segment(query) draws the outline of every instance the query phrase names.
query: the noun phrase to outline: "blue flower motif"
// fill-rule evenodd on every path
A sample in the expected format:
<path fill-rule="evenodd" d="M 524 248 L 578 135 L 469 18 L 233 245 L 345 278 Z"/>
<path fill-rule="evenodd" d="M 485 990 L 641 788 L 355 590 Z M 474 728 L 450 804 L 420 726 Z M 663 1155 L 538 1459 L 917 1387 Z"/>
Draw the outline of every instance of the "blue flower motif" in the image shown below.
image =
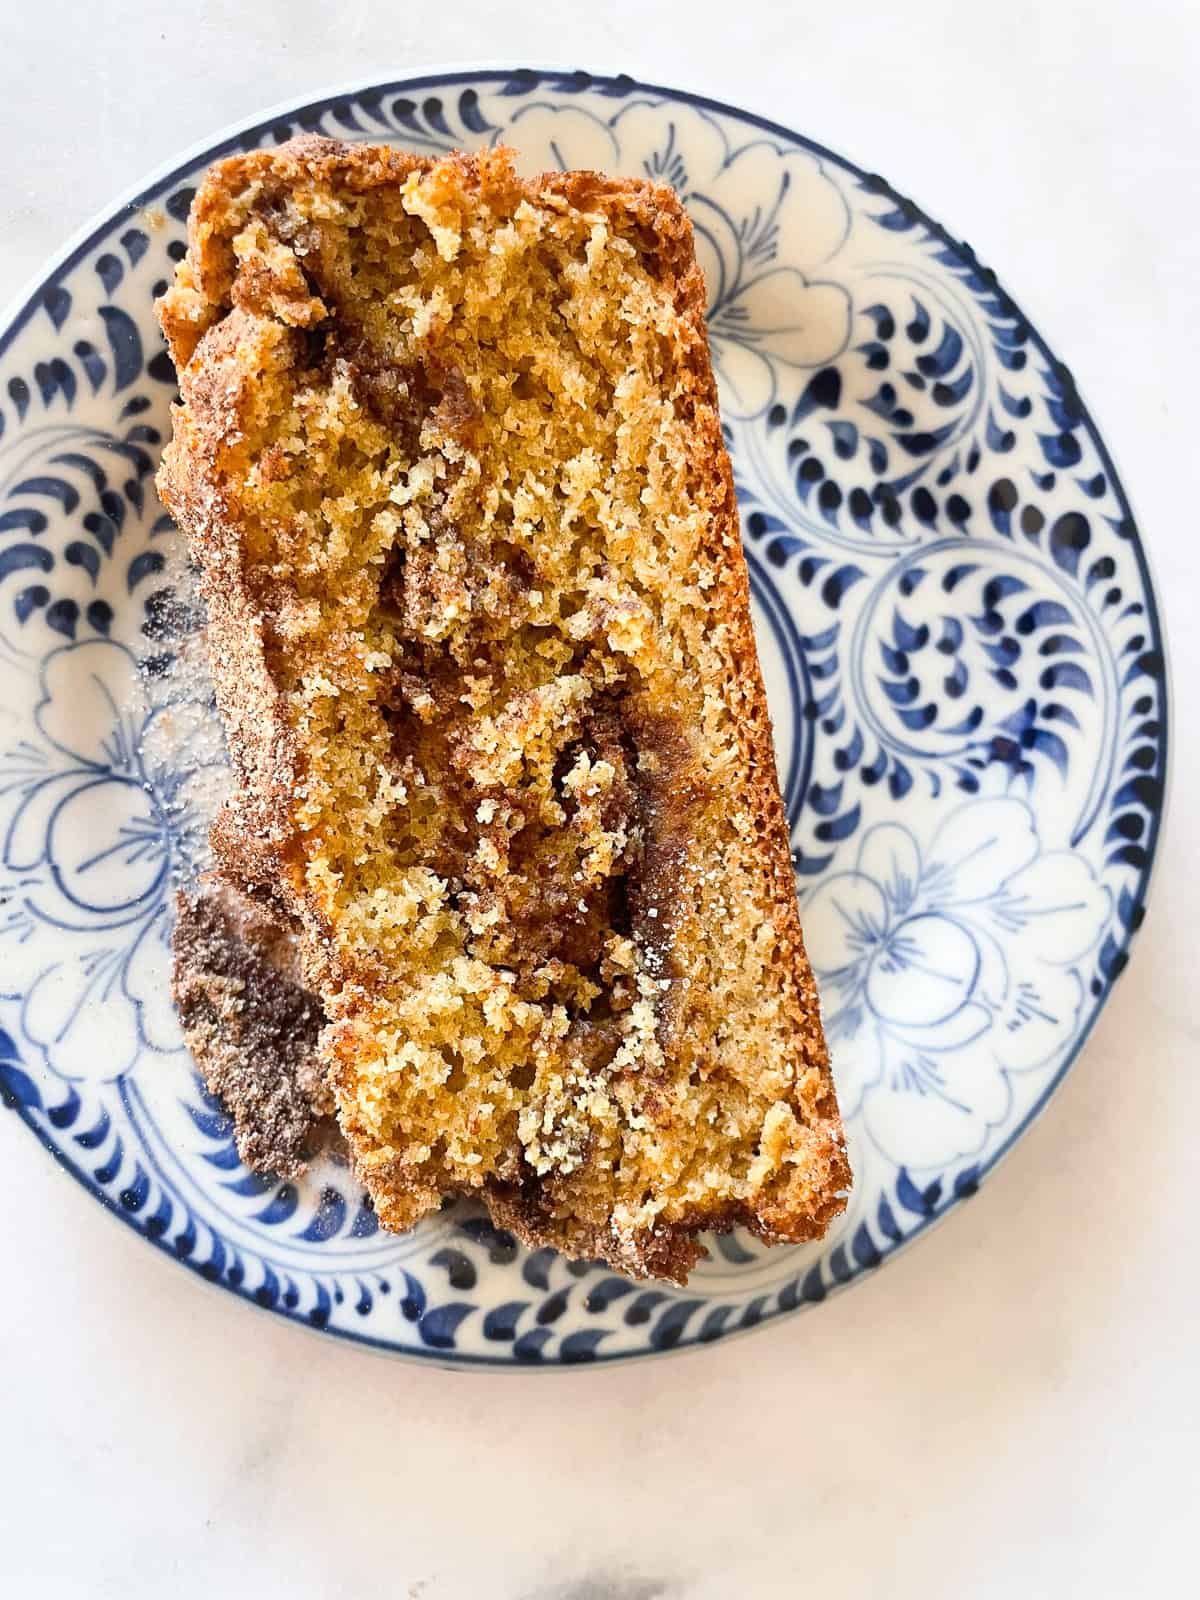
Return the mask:
<path fill-rule="evenodd" d="M 5 993 L 23 998 L 23 1029 L 61 1076 L 90 1081 L 109 1079 L 131 1068 L 142 1050 L 169 1051 L 181 1046 L 168 984 L 170 904 L 175 884 L 204 858 L 208 806 L 199 802 L 205 774 L 223 765 L 206 707 L 143 679 L 129 650 L 109 640 L 91 640 L 50 652 L 40 666 L 41 697 L 32 717 L 40 739 L 25 739 L 0 757 L 0 915 Z M 105 1054 L 97 1058 L 93 1014 L 104 1005 Z"/>
<path fill-rule="evenodd" d="M 695 228 L 697 255 L 706 278 L 708 331 L 719 378 L 723 408 L 732 418 L 749 419 L 762 415 L 786 387 L 788 371 L 809 372 L 835 361 L 849 343 L 852 303 L 845 285 L 819 277 L 817 268 L 839 250 L 846 234 L 845 202 L 814 160 L 781 160 L 770 146 L 759 140 L 728 156 L 700 187 L 690 188 L 684 195 Z M 745 204 L 748 193 L 763 197 L 753 208 Z"/>
<path fill-rule="evenodd" d="M 1076 965 L 1099 941 L 1110 913 L 1110 896 L 1076 852 L 1043 851 L 1032 809 L 1014 797 L 965 803 L 945 818 L 924 850 L 910 829 L 898 823 L 878 824 L 863 836 L 853 869 L 826 878 L 805 902 L 805 932 L 825 1002 L 827 1027 L 844 1117 L 861 1118 L 874 1144 L 899 1166 L 934 1167 L 978 1153 L 1011 1104 L 1010 1073 L 1042 1066 L 1072 1039 L 1085 993 Z"/>

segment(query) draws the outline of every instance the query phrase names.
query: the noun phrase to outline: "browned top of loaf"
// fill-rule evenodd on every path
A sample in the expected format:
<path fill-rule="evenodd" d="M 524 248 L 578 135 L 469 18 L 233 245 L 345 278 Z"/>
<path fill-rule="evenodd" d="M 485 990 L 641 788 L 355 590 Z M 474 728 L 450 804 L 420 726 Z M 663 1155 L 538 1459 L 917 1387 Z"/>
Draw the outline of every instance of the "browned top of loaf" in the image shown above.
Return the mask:
<path fill-rule="evenodd" d="M 226 872 L 279 900 L 300 929 L 307 976 L 332 1021 L 322 1045 L 355 1161 L 386 1226 L 405 1227 L 449 1193 L 475 1193 L 524 1238 L 678 1280 L 698 1254 L 697 1232 L 744 1224 L 769 1241 L 815 1237 L 842 1208 L 849 1177 L 811 972 L 804 954 L 728 461 L 720 430 L 690 224 L 670 189 L 583 172 L 518 180 L 504 151 L 429 162 L 389 149 L 306 139 L 218 164 L 196 195 L 187 257 L 159 309 L 184 394 L 159 484 L 203 568 L 213 669 L 241 792 L 214 832 Z"/>

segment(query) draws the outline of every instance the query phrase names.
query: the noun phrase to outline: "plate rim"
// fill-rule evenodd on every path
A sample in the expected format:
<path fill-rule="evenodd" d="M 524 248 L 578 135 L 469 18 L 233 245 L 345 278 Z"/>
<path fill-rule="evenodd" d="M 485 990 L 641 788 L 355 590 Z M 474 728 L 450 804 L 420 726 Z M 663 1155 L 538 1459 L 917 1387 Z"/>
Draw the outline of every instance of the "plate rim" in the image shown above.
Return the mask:
<path fill-rule="evenodd" d="M 889 181 L 835 150 L 775 120 L 696 89 L 646 81 L 625 72 L 602 71 L 513 58 L 437 64 L 405 76 L 365 74 L 304 95 L 284 98 L 246 117 L 231 121 L 172 155 L 84 221 L 0 312 L 0 358 L 42 306 L 42 297 L 128 214 L 147 206 L 204 160 L 211 162 L 239 148 L 246 135 L 268 130 L 274 121 L 322 112 L 338 101 L 377 91 L 380 95 L 488 82 L 520 73 L 531 75 L 531 85 L 562 94 L 564 80 L 575 80 L 579 90 L 607 85 L 625 95 L 636 93 L 658 96 L 734 119 L 832 163 L 859 181 L 869 178 L 958 256 L 967 251 L 982 270 L 976 252 Z M 1133 526 L 1132 551 L 1163 660 L 1161 730 L 1157 740 L 1162 762 L 1162 798 L 1153 818 L 1137 889 L 1143 916 L 1118 945 L 1119 968 L 1085 1020 L 1067 1055 L 1023 1118 L 978 1169 L 976 1187 L 917 1222 L 877 1265 L 883 1265 L 929 1234 L 987 1181 L 1040 1119 L 1076 1065 L 1129 962 L 1130 953 L 1144 927 L 1171 802 L 1174 772 L 1173 724 L 1174 674 L 1155 568 L 1123 478 L 1087 399 L 1080 394 L 1081 421 L 1096 449 L 1119 505 Z M 697 1351 L 708 1343 L 694 1337 L 665 1349 L 652 1346 L 606 1354 L 599 1349 L 585 1362 L 556 1359 L 537 1363 L 395 1343 L 362 1331 L 312 1323 L 304 1314 L 280 1304 L 262 1305 L 246 1287 L 208 1278 L 200 1265 L 174 1252 L 166 1239 L 151 1236 L 55 1144 L 22 1104 L 11 1107 L 58 1167 L 100 1202 L 103 1210 L 211 1288 L 314 1334 L 379 1355 L 447 1370 L 504 1370 L 516 1373 L 617 1365 Z M 759 1322 L 730 1330 L 714 1343 L 724 1345 L 789 1319 L 810 1308 L 805 1303 L 768 1313 Z M 1066 369 L 1019 301 L 1004 287 L 1005 296 L 1028 329 L 1030 341 L 1048 363 Z M 874 1276 L 875 1268 L 859 1267 L 846 1279 L 831 1283 L 826 1299 Z"/>

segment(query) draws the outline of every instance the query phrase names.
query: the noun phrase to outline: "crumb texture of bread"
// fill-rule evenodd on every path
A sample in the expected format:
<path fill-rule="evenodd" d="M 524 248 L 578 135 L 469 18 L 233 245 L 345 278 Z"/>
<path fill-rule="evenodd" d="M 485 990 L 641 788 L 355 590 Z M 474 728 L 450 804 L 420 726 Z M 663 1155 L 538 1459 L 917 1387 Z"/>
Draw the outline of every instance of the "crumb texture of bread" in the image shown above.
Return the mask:
<path fill-rule="evenodd" d="M 729 469 L 706 341 L 703 285 L 686 216 L 670 189 L 582 172 L 520 180 L 506 151 L 428 161 L 385 148 L 309 138 L 220 162 L 193 202 L 188 253 L 159 309 L 183 391 L 159 483 L 202 569 L 214 676 L 240 789 L 213 832 L 224 871 L 280 903 L 300 930 L 307 978 L 329 1018 L 320 1044 L 356 1167 L 386 1227 L 405 1229 L 449 1194 L 475 1194 L 526 1240 L 680 1281 L 700 1252 L 699 1231 L 745 1224 L 769 1241 L 816 1237 L 842 1208 L 849 1177 L 812 976 L 804 953 Z"/>

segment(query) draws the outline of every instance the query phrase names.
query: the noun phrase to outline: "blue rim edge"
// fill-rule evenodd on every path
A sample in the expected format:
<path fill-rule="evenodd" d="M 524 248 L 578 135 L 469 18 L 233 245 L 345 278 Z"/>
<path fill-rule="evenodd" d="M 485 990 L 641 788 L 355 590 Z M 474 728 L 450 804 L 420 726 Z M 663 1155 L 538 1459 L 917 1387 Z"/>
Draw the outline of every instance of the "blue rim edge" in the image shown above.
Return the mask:
<path fill-rule="evenodd" d="M 558 67 L 497 66 L 446 70 L 383 82 L 368 80 L 293 105 L 283 104 L 176 164 L 95 223 L 27 295 L 0 332 L 0 356 L 43 304 L 43 298 L 124 216 L 140 209 L 194 171 L 199 160 L 213 161 L 237 150 L 284 118 L 299 122 L 369 90 L 383 95 L 412 90 L 528 78 L 530 90 L 545 82 L 583 90 L 600 85 L 615 97 L 639 93 L 662 96 L 742 122 L 829 161 L 858 180 L 869 181 L 914 217 L 955 254 L 966 255 L 983 271 L 974 251 L 886 181 L 828 148 L 775 121 L 702 94 L 638 80 L 624 74 L 608 75 Z M 850 1277 L 830 1283 L 826 1299 L 861 1281 L 957 1210 L 972 1195 L 1039 1118 L 1082 1052 L 1115 984 L 1127 967 L 1130 948 L 1142 925 L 1171 788 L 1170 725 L 1173 685 L 1158 598 L 1140 531 L 1121 478 L 1084 398 L 1079 396 L 1083 425 L 1095 446 L 1120 507 L 1134 529 L 1132 544 L 1150 621 L 1164 658 L 1161 722 L 1158 744 L 1162 765 L 1162 803 L 1155 814 L 1136 893 L 1143 917 L 1125 934 L 1106 990 L 1099 996 L 1070 1053 L 1022 1121 L 978 1169 L 976 1185 L 919 1222 L 870 1267 L 857 1265 Z M 808 1309 L 807 1304 L 765 1314 L 759 1322 L 709 1340 L 685 1339 L 670 1349 L 595 1353 L 584 1363 L 555 1358 L 530 1363 L 458 1353 L 452 1359 L 433 1349 L 405 1346 L 330 1325 L 317 1326 L 304 1315 L 281 1306 L 262 1306 L 247 1289 L 206 1278 L 201 1268 L 140 1227 L 136 1219 L 68 1160 L 21 1104 L 10 1106 L 62 1170 L 70 1175 L 110 1213 L 170 1259 L 188 1268 L 199 1281 L 312 1333 L 405 1360 L 415 1360 L 451 1371 L 470 1367 L 525 1372 L 619 1364 L 695 1350 L 739 1338 Z M 1058 367 L 1064 366 L 1009 292 L 1003 291 L 1043 357 Z"/>

